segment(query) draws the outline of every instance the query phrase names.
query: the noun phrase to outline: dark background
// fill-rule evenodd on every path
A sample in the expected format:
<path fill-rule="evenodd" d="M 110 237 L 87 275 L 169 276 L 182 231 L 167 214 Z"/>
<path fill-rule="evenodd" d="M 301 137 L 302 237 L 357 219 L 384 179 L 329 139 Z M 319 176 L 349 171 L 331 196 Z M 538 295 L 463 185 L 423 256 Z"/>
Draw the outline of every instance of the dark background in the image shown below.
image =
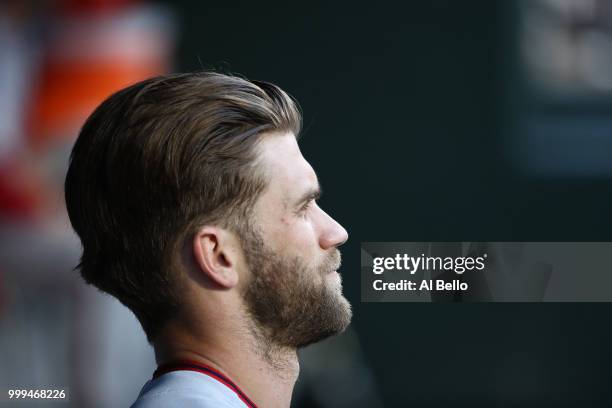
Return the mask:
<path fill-rule="evenodd" d="M 324 190 L 321 206 L 347 228 L 351 238 L 344 248 L 343 275 L 346 295 L 354 306 L 354 325 L 386 406 L 610 406 L 612 332 L 608 322 L 612 307 L 608 304 L 388 304 L 360 303 L 359 285 L 359 250 L 362 241 L 612 241 L 611 184 L 610 177 L 544 177 L 523 171 L 506 151 L 515 119 L 530 96 L 521 92 L 514 35 L 517 13 L 512 2 L 493 1 L 361 2 L 225 2 L 173 1 L 181 31 L 178 55 L 178 70 L 216 69 L 274 82 L 295 96 L 304 110 L 305 126 L 301 142 L 303 153 L 317 171 Z"/>

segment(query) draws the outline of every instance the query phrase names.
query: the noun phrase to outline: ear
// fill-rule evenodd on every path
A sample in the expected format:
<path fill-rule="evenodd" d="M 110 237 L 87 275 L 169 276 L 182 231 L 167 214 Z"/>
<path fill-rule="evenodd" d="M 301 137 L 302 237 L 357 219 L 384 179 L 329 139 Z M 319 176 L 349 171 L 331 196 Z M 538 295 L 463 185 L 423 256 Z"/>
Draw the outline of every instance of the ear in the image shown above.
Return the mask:
<path fill-rule="evenodd" d="M 214 226 L 203 226 L 196 234 L 193 239 L 193 254 L 200 271 L 208 277 L 213 282 L 224 289 L 230 289 L 237 285 L 238 281 L 238 274 L 235 267 L 236 263 L 234 256 L 235 251 L 232 247 L 233 243 L 228 231 Z"/>

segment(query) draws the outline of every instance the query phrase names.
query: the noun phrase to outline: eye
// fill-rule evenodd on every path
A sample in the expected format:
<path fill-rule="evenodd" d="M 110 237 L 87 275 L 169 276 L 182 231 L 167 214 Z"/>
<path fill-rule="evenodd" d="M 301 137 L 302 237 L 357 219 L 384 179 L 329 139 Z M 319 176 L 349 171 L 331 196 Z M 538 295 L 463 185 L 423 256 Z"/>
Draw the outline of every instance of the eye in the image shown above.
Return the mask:
<path fill-rule="evenodd" d="M 312 200 L 309 200 L 300 207 L 298 211 L 298 214 L 304 216 L 306 213 L 310 208 L 315 200 L 311 199 Z"/>

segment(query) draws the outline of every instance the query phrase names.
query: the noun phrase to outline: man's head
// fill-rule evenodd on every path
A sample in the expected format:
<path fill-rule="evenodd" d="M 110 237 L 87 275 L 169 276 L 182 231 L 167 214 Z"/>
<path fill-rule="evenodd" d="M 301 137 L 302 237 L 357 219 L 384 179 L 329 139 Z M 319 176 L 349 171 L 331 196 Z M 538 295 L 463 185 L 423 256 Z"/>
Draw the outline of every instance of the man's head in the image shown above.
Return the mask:
<path fill-rule="evenodd" d="M 129 87 L 111 96 L 87 120 L 74 147 L 66 180 L 66 202 L 71 221 L 84 246 L 80 269 L 85 280 L 116 297 L 137 315 L 150 341 L 154 340 L 167 322 L 185 314 L 185 292 L 195 281 L 208 291 L 238 291 L 244 301 L 244 308 L 261 335 L 278 345 L 299 347 L 344 329 L 350 320 L 350 307 L 341 294 L 339 275 L 333 271 L 339 266 L 339 254 L 336 247 L 346 241 L 346 231 L 315 205 L 318 182 L 312 169 L 300 154 L 296 141 L 301 125 L 301 116 L 295 103 L 287 94 L 272 84 L 212 73 L 170 75 L 151 79 Z M 196 266 L 196 277 L 183 268 L 184 247 Z"/>

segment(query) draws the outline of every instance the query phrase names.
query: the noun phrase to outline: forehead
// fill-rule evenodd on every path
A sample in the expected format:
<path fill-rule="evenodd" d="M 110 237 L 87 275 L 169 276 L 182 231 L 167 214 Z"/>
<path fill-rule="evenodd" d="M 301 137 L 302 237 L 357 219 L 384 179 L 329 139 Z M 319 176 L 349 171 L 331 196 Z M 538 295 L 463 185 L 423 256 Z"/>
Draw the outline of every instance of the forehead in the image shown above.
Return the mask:
<path fill-rule="evenodd" d="M 259 145 L 259 155 L 260 163 L 268 177 L 268 188 L 269 192 L 284 200 L 290 200 L 297 197 L 306 190 L 318 187 L 317 176 L 311 165 L 305 159 L 302 155 L 296 139 L 292 133 L 286 133 L 284 134 L 273 134 L 264 136 Z"/>

